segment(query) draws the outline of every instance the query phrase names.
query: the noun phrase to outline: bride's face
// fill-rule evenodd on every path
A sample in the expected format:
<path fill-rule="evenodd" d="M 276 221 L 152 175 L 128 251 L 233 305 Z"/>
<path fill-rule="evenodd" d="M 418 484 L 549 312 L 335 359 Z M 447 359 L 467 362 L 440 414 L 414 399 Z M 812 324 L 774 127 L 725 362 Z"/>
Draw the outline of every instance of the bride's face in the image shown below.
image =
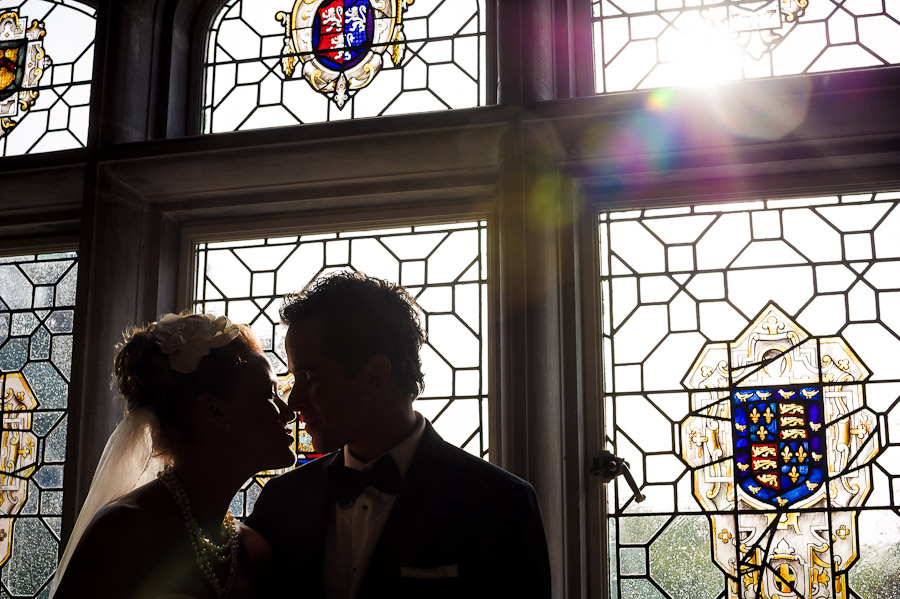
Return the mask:
<path fill-rule="evenodd" d="M 261 354 L 258 359 L 252 360 L 249 365 L 241 370 L 241 374 L 226 405 L 228 413 L 226 414 L 232 434 L 240 437 L 240 455 L 251 462 L 256 471 L 291 466 L 296 459 L 292 448 L 293 440 L 290 424 L 294 419 L 294 414 L 277 394 L 277 381 L 266 359 Z"/>

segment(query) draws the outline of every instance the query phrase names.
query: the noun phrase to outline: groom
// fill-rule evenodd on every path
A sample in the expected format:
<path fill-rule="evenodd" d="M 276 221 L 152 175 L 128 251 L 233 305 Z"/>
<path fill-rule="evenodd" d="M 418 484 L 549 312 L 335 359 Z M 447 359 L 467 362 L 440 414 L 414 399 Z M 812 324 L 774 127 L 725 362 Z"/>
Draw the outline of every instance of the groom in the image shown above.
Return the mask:
<path fill-rule="evenodd" d="M 288 365 L 296 380 L 287 403 L 300 413 L 317 451 L 332 453 L 268 482 L 247 522 L 273 546 L 275 563 L 272 585 L 265 597 L 390 598 L 415 597 L 550 597 L 550 577 L 547 547 L 539 508 L 533 488 L 528 483 L 443 441 L 428 421 L 412 409 L 412 401 L 424 390 L 418 350 L 425 339 L 410 297 L 402 287 L 352 272 L 323 277 L 287 300 L 280 313 L 289 327 L 285 342 Z"/>

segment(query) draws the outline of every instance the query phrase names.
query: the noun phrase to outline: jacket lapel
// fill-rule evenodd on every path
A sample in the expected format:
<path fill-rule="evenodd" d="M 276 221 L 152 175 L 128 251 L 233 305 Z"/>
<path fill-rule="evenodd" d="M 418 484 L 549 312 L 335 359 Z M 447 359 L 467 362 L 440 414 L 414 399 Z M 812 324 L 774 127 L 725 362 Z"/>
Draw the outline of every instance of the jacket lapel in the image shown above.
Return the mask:
<path fill-rule="evenodd" d="M 298 516 L 294 532 L 295 550 L 290 567 L 294 574 L 284 577 L 301 585 L 296 588 L 297 594 L 312 597 L 324 597 L 324 588 L 322 575 L 326 537 L 332 514 L 332 501 L 328 484 L 327 467 L 336 460 L 343 462 L 343 455 L 340 451 L 324 457 L 314 463 L 303 467 L 313 469 L 303 483 L 302 488 L 292 495 L 297 504 L 292 508 Z"/>
<path fill-rule="evenodd" d="M 412 565 L 415 561 L 429 558 L 420 554 L 420 548 L 425 544 L 420 540 L 429 534 L 430 524 L 434 522 L 430 514 L 434 511 L 441 512 L 444 495 L 441 491 L 441 477 L 434 474 L 443 471 L 443 441 L 428 421 L 419 446 L 414 456 L 370 561 L 358 596 L 377 596 L 377 580 L 399 578 L 401 566 Z"/>

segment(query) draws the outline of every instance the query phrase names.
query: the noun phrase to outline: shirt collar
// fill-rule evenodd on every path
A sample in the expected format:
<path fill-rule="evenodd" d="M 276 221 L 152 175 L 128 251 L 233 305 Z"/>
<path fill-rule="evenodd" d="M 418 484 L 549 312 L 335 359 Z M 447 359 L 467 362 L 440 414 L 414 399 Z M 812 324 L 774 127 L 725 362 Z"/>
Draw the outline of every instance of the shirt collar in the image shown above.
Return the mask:
<path fill-rule="evenodd" d="M 423 416 L 415 411 L 416 421 L 416 427 L 410 435 L 386 453 L 390 454 L 394 460 L 402 477 L 405 477 L 409 467 L 425 431 L 425 420 Z M 344 466 L 357 470 L 363 470 L 369 468 L 380 456 L 373 460 L 367 463 L 363 462 L 352 455 L 347 445 L 344 445 Z"/>

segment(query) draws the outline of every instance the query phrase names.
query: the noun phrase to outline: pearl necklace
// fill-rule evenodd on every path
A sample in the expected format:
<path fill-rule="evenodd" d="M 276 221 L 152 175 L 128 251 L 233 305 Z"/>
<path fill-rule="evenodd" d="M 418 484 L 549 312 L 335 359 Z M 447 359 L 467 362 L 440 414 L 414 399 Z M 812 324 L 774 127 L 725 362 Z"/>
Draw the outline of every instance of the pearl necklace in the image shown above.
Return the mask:
<path fill-rule="evenodd" d="M 171 468 L 167 467 L 157 476 L 171 494 L 181 511 L 191 542 L 198 566 L 216 593 L 217 598 L 222 599 L 228 596 L 232 588 L 236 576 L 237 562 L 238 537 L 233 514 L 228 511 L 223 522 L 227 538 L 224 544 L 218 545 L 207 537 L 194 518 L 186 493 Z M 224 586 L 220 584 L 213 568 L 213 562 L 219 564 L 228 563 L 228 573 Z"/>

